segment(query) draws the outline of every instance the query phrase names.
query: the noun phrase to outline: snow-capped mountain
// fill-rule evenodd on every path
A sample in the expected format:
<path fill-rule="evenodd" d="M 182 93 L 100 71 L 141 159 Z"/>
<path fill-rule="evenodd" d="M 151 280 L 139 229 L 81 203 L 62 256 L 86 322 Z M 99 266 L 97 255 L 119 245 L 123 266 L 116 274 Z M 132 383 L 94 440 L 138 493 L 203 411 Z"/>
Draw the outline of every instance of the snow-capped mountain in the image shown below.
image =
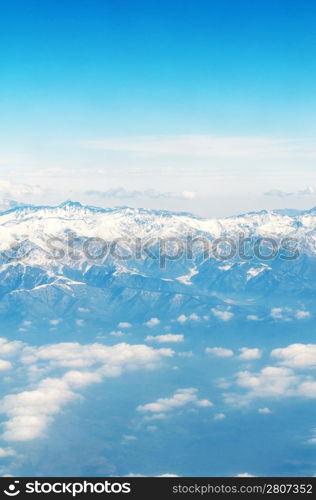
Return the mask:
<path fill-rule="evenodd" d="M 0 213 L 0 248 L 1 252 L 0 271 L 0 311 L 3 317 L 14 319 L 32 316 L 41 318 L 71 315 L 74 309 L 87 307 L 94 311 L 94 317 L 108 320 L 124 309 L 129 317 L 136 313 L 145 316 L 155 309 L 168 315 L 177 311 L 184 313 L 193 309 L 201 313 L 209 307 L 221 307 L 233 302 L 238 307 L 259 307 L 263 296 L 267 302 L 280 295 L 307 301 L 312 300 L 316 290 L 316 286 L 312 277 L 316 275 L 315 243 L 316 209 L 303 212 L 265 211 L 220 219 L 203 219 L 190 214 L 127 208 L 106 209 L 84 206 L 79 203 L 67 202 L 55 207 L 22 206 Z"/>

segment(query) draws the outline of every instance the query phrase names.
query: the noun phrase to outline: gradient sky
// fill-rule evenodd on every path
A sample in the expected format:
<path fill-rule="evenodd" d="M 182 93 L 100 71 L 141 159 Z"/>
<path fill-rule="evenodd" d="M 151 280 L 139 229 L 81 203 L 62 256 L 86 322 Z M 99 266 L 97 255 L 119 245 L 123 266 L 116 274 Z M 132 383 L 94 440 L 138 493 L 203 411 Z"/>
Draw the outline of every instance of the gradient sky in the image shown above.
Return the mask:
<path fill-rule="evenodd" d="M 0 3 L 0 147 L 0 195 L 5 206 L 9 199 L 34 203 L 57 203 L 69 198 L 97 205 L 128 205 L 191 211 L 202 215 L 215 216 L 265 208 L 297 207 L 306 208 L 316 205 L 316 171 L 315 166 L 316 98 L 316 5 L 314 1 L 270 0 L 261 1 L 209 0 L 136 1 L 111 0 L 54 0 L 13 0 Z"/>

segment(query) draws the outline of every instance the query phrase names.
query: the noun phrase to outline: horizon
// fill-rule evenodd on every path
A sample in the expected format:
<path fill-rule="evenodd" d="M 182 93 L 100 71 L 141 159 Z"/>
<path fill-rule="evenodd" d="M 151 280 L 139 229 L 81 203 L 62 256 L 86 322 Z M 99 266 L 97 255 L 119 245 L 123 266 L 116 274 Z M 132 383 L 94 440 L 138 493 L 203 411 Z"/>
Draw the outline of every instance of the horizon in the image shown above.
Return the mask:
<path fill-rule="evenodd" d="M 294 216 L 303 213 L 307 213 L 316 209 L 316 205 L 303 210 L 294 208 L 287 207 L 279 209 L 264 209 L 253 211 L 238 213 L 224 216 L 212 217 L 201 216 L 201 215 L 191 212 L 173 210 L 148 208 L 147 207 L 123 205 L 109 206 L 104 206 L 87 204 L 69 199 L 68 199 L 56 205 L 40 205 L 19 203 L 13 200 L 10 200 L 10 206 L 5 208 L 0 208 L 0 214 L 16 211 L 26 208 L 34 208 L 39 209 L 44 208 L 53 209 L 60 208 L 67 205 L 76 205 L 84 208 L 108 211 L 121 210 L 127 209 L 136 211 L 138 210 L 146 212 L 174 214 L 175 215 L 191 216 L 195 218 L 209 220 L 216 219 L 222 219 L 246 216 L 247 215 L 265 213 L 278 213 L 282 215 Z M 282 212 L 293 212 L 293 215 L 286 214 L 282 214 Z"/>

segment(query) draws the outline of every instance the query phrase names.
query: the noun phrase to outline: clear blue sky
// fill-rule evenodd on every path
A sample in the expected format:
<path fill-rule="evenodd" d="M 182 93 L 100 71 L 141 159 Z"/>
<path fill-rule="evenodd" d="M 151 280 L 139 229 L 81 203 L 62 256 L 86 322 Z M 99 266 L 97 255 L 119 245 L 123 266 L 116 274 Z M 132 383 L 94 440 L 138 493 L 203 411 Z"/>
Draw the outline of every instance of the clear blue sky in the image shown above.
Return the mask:
<path fill-rule="evenodd" d="M 83 148 L 86 142 L 138 136 L 164 137 L 169 136 L 264 137 L 270 140 L 311 140 L 316 133 L 316 57 L 316 3 L 311 0 L 268 0 L 264 1 L 208 0 L 154 1 L 108 0 L 70 1 L 12 0 L 1 5 L 0 25 L 1 55 L 0 104 L 1 108 L 0 141 L 3 173 L 13 166 L 26 172 L 44 168 L 120 168 L 145 164 L 143 154 L 140 159 L 126 150 L 113 153 L 113 146 Z M 228 164 L 220 160 L 182 159 L 154 154 L 146 157 L 146 167 L 205 168 L 227 170 L 238 169 L 242 162 Z M 298 168 L 298 164 L 309 172 L 315 162 L 309 158 L 307 162 L 287 163 L 288 168 Z M 125 189 L 153 189 L 143 178 L 144 183 L 120 185 Z M 101 189 L 119 187 L 116 180 L 109 174 Z M 275 180 L 266 189 L 283 189 L 291 191 L 291 187 Z M 175 186 L 160 185 L 161 190 L 175 193 Z M 281 165 L 276 156 L 267 166 Z M 302 183 L 301 189 L 315 181 L 311 178 Z M 190 189 L 190 179 L 180 189 Z"/>

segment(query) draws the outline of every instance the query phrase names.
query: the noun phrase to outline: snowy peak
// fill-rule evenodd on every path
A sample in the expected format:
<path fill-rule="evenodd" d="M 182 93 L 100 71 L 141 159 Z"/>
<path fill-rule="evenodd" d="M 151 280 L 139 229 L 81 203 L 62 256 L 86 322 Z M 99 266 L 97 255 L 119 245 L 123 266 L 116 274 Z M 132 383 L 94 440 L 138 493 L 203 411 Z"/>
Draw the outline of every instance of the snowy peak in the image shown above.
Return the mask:
<path fill-rule="evenodd" d="M 315 230 L 316 222 L 316 209 L 292 213 L 288 211 L 264 211 L 223 218 L 200 218 L 191 214 L 123 207 L 105 209 L 92 206 L 85 206 L 77 202 L 67 201 L 58 206 L 29 206 L 17 207 L 0 213 L 0 225 L 1 235 L 13 233 L 17 237 L 27 234 L 29 239 L 43 235 L 59 234 L 70 230 L 85 236 L 96 235 L 109 238 L 131 235 L 142 237 L 150 235 L 160 237 L 179 236 L 191 233 L 204 234 L 215 238 L 229 234 L 236 234 L 240 232 L 250 235 L 256 234 L 260 236 L 271 235 L 286 235 L 298 233 L 303 234 Z"/>

